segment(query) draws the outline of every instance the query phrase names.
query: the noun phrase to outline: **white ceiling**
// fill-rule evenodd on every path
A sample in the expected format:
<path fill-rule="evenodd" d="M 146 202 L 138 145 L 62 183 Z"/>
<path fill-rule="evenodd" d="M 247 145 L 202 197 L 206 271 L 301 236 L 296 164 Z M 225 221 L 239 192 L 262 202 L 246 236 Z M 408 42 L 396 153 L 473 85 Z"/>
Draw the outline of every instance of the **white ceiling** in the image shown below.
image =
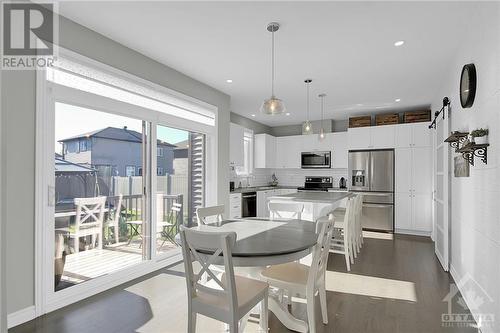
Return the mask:
<path fill-rule="evenodd" d="M 118 2 L 61 2 L 59 6 L 61 14 L 104 35 L 224 92 L 231 96 L 232 111 L 247 117 L 256 114 L 255 120 L 271 126 L 301 123 L 305 117 L 305 78 L 312 78 L 311 91 L 311 120 L 320 119 L 318 93 L 326 93 L 325 118 L 344 119 L 352 115 L 429 106 L 447 71 L 449 62 L 460 40 L 460 35 L 475 4 L 463 2 L 313 2 L 217 2 Z M 259 114 L 260 103 L 270 95 L 270 55 L 271 35 L 265 28 L 270 21 L 278 21 L 282 27 L 276 34 L 276 95 L 285 101 L 290 116 L 267 116 Z M 407 41 L 401 48 L 392 45 L 398 40 Z M 226 79 L 233 79 L 233 84 L 226 83 Z"/>

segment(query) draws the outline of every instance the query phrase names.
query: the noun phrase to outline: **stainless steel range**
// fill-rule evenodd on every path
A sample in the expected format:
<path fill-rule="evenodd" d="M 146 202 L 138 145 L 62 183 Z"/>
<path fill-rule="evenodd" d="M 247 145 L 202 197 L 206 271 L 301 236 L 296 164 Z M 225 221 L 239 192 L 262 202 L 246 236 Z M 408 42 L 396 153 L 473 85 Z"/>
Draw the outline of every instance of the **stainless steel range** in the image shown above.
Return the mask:
<path fill-rule="evenodd" d="M 298 191 L 322 191 L 327 192 L 329 188 L 333 188 L 333 178 L 331 177 L 314 177 L 306 176 L 305 180 L 305 184 L 304 187 L 300 187 L 299 186 Z"/>

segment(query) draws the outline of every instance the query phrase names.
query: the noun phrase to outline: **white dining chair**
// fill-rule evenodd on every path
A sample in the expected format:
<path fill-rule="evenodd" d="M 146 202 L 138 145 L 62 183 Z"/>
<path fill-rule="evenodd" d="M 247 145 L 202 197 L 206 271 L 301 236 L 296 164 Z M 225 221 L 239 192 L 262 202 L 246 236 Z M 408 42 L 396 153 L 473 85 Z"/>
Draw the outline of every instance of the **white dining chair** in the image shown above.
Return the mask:
<path fill-rule="evenodd" d="M 187 287 L 188 307 L 188 333 L 196 332 L 196 321 L 197 313 L 229 324 L 230 333 L 238 333 L 240 320 L 257 305 L 261 302 L 260 325 L 263 332 L 268 332 L 268 291 L 269 285 L 265 282 L 235 275 L 232 260 L 232 250 L 236 241 L 236 232 L 221 233 L 197 231 L 181 226 L 180 231 Z M 223 259 L 225 272 L 218 275 L 211 270 L 212 264 L 218 262 Z M 212 279 L 206 284 L 201 283 L 200 277 L 206 273 Z M 202 269 L 195 275 L 193 263 L 198 262 Z"/>
<path fill-rule="evenodd" d="M 113 232 L 116 245 L 119 241 L 119 223 L 122 204 L 123 196 L 124 195 L 120 194 L 119 195 L 117 200 L 115 200 L 113 210 L 109 209 L 109 216 L 104 225 L 108 228 L 108 230 L 113 227 Z"/>
<path fill-rule="evenodd" d="M 304 209 L 304 205 L 300 203 L 285 203 L 269 202 L 268 205 L 271 220 L 276 219 L 284 218 L 295 219 L 301 219 L 301 215 Z"/>
<path fill-rule="evenodd" d="M 307 303 L 307 315 L 309 332 L 316 333 L 315 314 L 315 294 L 319 295 L 323 323 L 328 325 L 328 315 L 326 299 L 325 279 L 325 275 L 330 247 L 330 240 L 332 239 L 334 223 L 334 218 L 333 214 L 329 214 L 328 219 L 317 222 L 318 240 L 313 249 L 312 262 L 310 266 L 295 262 L 272 266 L 267 268 L 261 272 L 261 277 L 273 287 L 290 292 L 293 295 L 305 296 Z"/>
<path fill-rule="evenodd" d="M 79 243 L 80 237 L 84 237 L 91 236 L 92 244 L 94 247 L 97 239 L 97 248 L 102 249 L 103 243 L 102 245 L 103 223 L 106 198 L 104 195 L 99 197 L 81 198 L 75 198 L 74 203 L 76 207 L 75 226 L 74 230 L 69 235 L 74 241 L 73 245 L 75 254 L 79 252 Z"/>
<path fill-rule="evenodd" d="M 197 221 L 198 225 L 205 225 L 207 224 L 221 222 L 223 219 L 224 209 L 225 211 L 224 205 L 217 205 L 219 206 L 214 206 L 199 208 L 196 209 Z M 212 220 L 208 222 L 208 218 L 212 218 Z"/>
<path fill-rule="evenodd" d="M 334 227 L 334 234 L 331 243 L 331 252 L 344 255 L 346 264 L 347 271 L 350 271 L 350 265 L 354 263 L 353 244 L 352 246 L 353 239 L 352 235 L 355 216 L 354 214 L 355 206 L 355 197 L 352 196 L 347 199 L 345 213 L 341 214 L 337 211 L 334 211 L 335 222 Z"/>

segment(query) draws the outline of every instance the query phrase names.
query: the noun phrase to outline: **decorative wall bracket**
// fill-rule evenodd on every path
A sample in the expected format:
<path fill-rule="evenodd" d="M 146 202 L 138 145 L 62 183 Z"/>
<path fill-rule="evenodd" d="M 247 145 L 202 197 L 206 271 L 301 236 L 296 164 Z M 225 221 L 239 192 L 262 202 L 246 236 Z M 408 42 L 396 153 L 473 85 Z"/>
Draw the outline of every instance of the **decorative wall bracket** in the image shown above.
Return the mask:
<path fill-rule="evenodd" d="M 487 148 L 490 144 L 475 144 L 474 142 L 470 142 L 461 148 L 456 151 L 459 153 L 461 153 L 464 158 L 468 160 L 471 165 L 474 165 L 474 158 L 476 157 L 480 158 L 483 163 L 487 164 Z"/>
<path fill-rule="evenodd" d="M 469 133 L 465 132 L 461 132 L 455 131 L 456 132 L 452 132 L 450 136 L 446 139 L 443 141 L 449 143 L 451 147 L 455 149 L 456 153 L 460 149 L 460 145 L 464 143 L 467 139 Z"/>

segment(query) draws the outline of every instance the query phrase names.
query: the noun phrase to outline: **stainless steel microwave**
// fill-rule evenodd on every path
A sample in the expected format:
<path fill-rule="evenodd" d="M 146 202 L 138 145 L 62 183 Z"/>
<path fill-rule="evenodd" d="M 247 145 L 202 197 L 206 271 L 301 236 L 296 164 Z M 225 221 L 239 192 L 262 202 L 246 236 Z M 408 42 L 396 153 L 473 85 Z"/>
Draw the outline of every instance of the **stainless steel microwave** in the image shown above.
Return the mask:
<path fill-rule="evenodd" d="M 305 169 L 314 168 L 331 168 L 331 151 L 323 151 L 321 152 L 301 152 L 301 168 Z"/>

